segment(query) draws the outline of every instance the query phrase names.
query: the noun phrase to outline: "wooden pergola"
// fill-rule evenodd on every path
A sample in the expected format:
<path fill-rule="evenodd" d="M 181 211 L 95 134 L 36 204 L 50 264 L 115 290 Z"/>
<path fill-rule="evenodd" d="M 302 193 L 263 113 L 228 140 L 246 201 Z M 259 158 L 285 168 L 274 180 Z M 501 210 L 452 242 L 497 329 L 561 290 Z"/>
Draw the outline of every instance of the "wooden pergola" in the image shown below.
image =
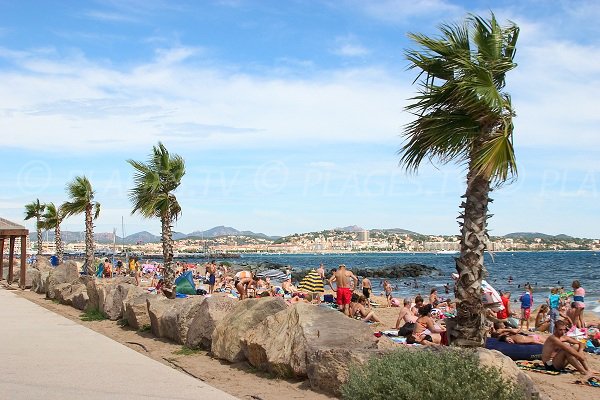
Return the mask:
<path fill-rule="evenodd" d="M 0 218 L 0 280 L 3 279 L 4 247 L 5 238 L 9 240 L 9 252 L 8 277 L 7 281 L 10 286 L 13 280 L 14 248 L 16 237 L 20 237 L 21 246 L 20 263 L 20 277 L 19 282 L 21 288 L 24 288 L 26 277 L 26 252 L 27 238 L 30 232 L 25 227 L 2 218 Z"/>

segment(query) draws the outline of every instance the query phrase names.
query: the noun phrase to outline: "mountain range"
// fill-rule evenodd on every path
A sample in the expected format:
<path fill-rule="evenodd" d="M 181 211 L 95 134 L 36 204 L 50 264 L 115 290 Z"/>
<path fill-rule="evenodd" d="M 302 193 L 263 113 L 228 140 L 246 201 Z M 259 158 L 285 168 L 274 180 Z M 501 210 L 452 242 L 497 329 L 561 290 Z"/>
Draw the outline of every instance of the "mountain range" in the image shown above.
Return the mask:
<path fill-rule="evenodd" d="M 212 238 L 223 236 L 246 236 L 274 240 L 281 238 L 278 236 L 268 236 L 262 233 L 257 233 L 249 231 L 239 231 L 230 227 L 218 226 L 205 231 L 195 231 L 188 234 L 177 232 L 173 232 L 172 236 L 174 240 Z M 112 233 L 94 233 L 94 240 L 98 243 L 106 244 L 115 242 L 118 244 L 134 244 L 160 242 L 161 237 L 146 231 L 141 231 L 122 238 Z M 85 240 L 85 232 L 62 231 L 61 236 L 64 243 L 77 242 L 81 242 Z M 54 241 L 54 231 L 43 232 L 43 239 L 49 241 Z M 33 230 L 30 234 L 30 241 L 37 241 L 37 233 Z"/>
<path fill-rule="evenodd" d="M 190 239 L 200 239 L 213 238 L 225 236 L 244 236 L 260 238 L 270 240 L 277 240 L 281 236 L 269 236 L 263 233 L 257 233 L 250 231 L 240 231 L 231 227 L 219 226 L 203 231 L 195 231 L 188 234 L 177 232 L 173 232 L 173 240 Z M 97 243 L 115 243 L 134 244 L 160 242 L 160 236 L 158 236 L 146 231 L 141 231 L 122 238 L 112 233 L 95 233 L 94 238 Z M 574 238 L 565 234 L 553 235 L 535 232 L 516 232 L 504 235 L 503 238 L 524 239 L 530 239 L 539 238 L 544 239 L 567 240 Z M 84 241 L 85 236 L 84 232 L 61 231 L 62 239 L 65 243 Z M 398 228 L 392 228 L 390 229 L 371 229 L 370 232 L 378 232 L 404 234 L 422 236 L 422 234 L 407 230 Z M 334 228 L 334 230 L 349 232 L 355 232 L 364 231 L 365 229 L 355 225 L 343 227 Z M 54 241 L 54 236 L 53 231 L 43 232 L 43 240 Z M 38 239 L 35 230 L 30 233 L 30 240 L 35 241 Z"/>

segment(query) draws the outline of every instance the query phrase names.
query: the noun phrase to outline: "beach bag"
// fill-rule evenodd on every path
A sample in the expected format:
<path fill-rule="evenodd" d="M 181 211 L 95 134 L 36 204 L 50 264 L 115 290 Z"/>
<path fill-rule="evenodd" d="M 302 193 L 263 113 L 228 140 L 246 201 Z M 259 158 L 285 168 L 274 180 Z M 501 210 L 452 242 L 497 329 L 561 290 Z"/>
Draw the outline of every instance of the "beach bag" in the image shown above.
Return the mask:
<path fill-rule="evenodd" d="M 334 296 L 331 294 L 325 294 L 323 297 L 323 301 L 326 303 L 334 303 Z"/>

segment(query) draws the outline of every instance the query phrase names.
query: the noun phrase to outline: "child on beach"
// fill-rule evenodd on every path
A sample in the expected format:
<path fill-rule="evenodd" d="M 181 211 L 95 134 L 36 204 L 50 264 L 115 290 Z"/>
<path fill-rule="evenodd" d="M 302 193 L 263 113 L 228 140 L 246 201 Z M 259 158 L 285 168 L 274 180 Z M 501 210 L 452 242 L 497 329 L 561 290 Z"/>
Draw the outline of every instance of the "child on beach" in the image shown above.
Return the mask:
<path fill-rule="evenodd" d="M 521 302 L 521 314 L 520 329 L 524 329 L 523 328 L 524 321 L 528 331 L 529 329 L 529 320 L 533 303 L 532 287 L 529 285 L 526 286 L 526 291 L 521 295 L 519 299 Z"/>
<path fill-rule="evenodd" d="M 560 296 L 559 292 L 557 288 L 552 288 L 551 293 L 549 297 L 547 302 L 549 306 L 550 310 L 549 330 L 550 334 L 553 334 L 556 321 L 558 320 L 560 313 L 559 309 L 560 307 Z"/>
<path fill-rule="evenodd" d="M 391 307 L 392 291 L 392 287 L 389 281 L 388 280 L 384 280 L 383 285 L 385 295 L 387 302 L 387 307 Z"/>
<path fill-rule="evenodd" d="M 575 316 L 575 320 L 572 322 L 579 328 L 584 328 L 585 324 L 583 318 L 583 314 L 585 306 L 584 298 L 585 296 L 585 290 L 581 286 L 579 280 L 574 280 L 572 284 L 572 288 L 574 289 L 573 300 L 576 306 L 577 312 Z"/>

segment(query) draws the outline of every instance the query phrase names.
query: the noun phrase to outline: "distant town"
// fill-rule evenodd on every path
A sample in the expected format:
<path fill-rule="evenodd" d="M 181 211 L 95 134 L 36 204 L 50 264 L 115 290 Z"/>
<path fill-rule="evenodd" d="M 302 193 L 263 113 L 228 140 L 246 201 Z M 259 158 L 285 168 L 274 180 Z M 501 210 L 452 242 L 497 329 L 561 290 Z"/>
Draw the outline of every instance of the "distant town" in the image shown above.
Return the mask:
<path fill-rule="evenodd" d="M 374 229 L 368 230 L 354 226 L 317 232 L 299 233 L 283 237 L 272 237 L 247 231 L 240 231 L 226 227 L 215 227 L 210 230 L 188 234 L 173 233 L 175 254 L 181 256 L 204 253 L 332 253 L 357 252 L 458 252 L 460 248 L 458 236 L 432 235 L 425 235 L 401 229 Z M 560 250 L 600 250 L 600 240 L 596 239 L 576 238 L 565 235 L 554 236 L 541 233 L 521 232 L 497 237 L 491 236 L 487 246 L 489 251 L 537 251 Z M 153 255 L 162 255 L 162 249 L 159 237 L 146 232 L 141 232 L 122 238 L 113 233 L 99 233 L 95 235 L 97 252 L 112 253 L 122 253 L 126 252 Z M 66 253 L 82 253 L 85 249 L 82 232 L 63 232 L 63 240 Z M 45 233 L 42 252 L 46 254 L 53 254 L 55 249 L 54 238 L 50 233 Z M 33 232 L 29 239 L 28 248 L 35 249 L 37 243 Z"/>

